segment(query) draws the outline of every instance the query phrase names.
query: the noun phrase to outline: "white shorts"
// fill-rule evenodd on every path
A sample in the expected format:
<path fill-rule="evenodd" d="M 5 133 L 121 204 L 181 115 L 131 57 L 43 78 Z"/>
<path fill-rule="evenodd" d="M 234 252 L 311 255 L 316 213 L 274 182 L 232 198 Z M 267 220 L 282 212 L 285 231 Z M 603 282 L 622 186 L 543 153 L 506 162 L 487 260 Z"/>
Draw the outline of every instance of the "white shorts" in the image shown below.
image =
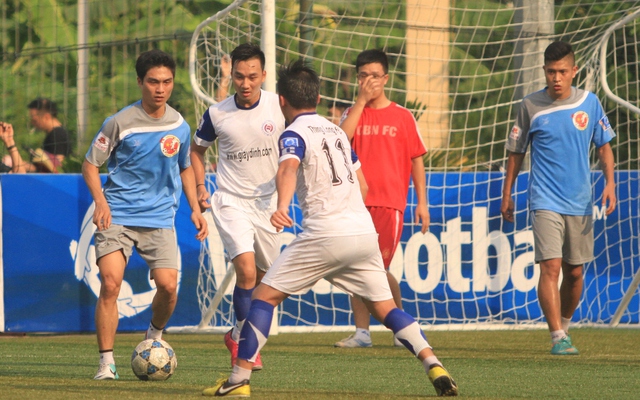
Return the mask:
<path fill-rule="evenodd" d="M 392 299 L 392 297 L 378 244 L 377 234 L 336 237 L 318 237 L 308 236 L 303 232 L 298 236 L 286 247 L 262 280 L 263 283 L 287 294 L 303 293 L 312 288 L 317 281 L 324 278 L 342 290 L 352 295 L 357 295 L 372 301 L 380 301 Z"/>
<path fill-rule="evenodd" d="M 276 201 L 275 195 L 269 198 L 246 199 L 234 196 L 217 190 L 212 197 L 212 213 L 223 244 L 231 260 L 243 253 L 251 252 L 255 254 L 256 267 L 263 271 L 268 270 L 275 260 L 280 252 L 280 241 L 278 233 L 271 223 L 270 218 L 275 209 Z"/>

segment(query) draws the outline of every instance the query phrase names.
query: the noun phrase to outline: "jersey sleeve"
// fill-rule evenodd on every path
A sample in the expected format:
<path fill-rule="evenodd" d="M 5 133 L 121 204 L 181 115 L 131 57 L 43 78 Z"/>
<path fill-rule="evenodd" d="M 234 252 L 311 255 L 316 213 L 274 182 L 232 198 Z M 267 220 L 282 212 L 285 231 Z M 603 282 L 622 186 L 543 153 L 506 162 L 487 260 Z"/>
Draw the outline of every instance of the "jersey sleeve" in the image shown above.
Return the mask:
<path fill-rule="evenodd" d="M 506 148 L 509 152 L 520 153 L 526 153 L 527 147 L 529 140 L 530 119 L 526 107 L 526 99 L 521 102 L 521 103 L 516 120 L 508 136 Z"/>
<path fill-rule="evenodd" d="M 352 147 L 351 152 L 351 158 L 354 169 L 355 170 L 359 169 L 361 168 L 361 164 L 357 155 L 353 149 Z"/>
<path fill-rule="evenodd" d="M 207 109 L 203 115 L 200 121 L 197 129 L 194 135 L 194 143 L 198 145 L 203 147 L 207 147 L 211 146 L 217 137 L 213 123 L 211 117 L 210 109 Z"/>
<path fill-rule="evenodd" d="M 190 134 L 190 127 L 186 121 L 184 121 L 181 128 L 185 132 L 180 135 L 184 137 L 183 138 L 180 146 L 179 155 L 179 161 L 178 159 L 180 170 L 188 169 L 191 165 L 190 155 L 190 142 L 189 138 Z"/>
<path fill-rule="evenodd" d="M 595 147 L 600 147 L 610 142 L 616 135 L 612 128 L 610 123 L 599 100 L 596 97 L 596 118 L 597 122 L 594 126 L 593 143 L 597 146 Z"/>
<path fill-rule="evenodd" d="M 423 141 L 418 127 L 417 122 L 410 111 L 406 109 L 402 110 L 407 112 L 404 117 L 406 121 L 407 136 L 410 142 L 409 143 L 411 147 L 410 149 L 411 159 L 417 158 L 422 156 L 427 153 L 426 147 Z"/>
<path fill-rule="evenodd" d="M 98 167 L 102 166 L 107 159 L 108 159 L 119 140 L 119 127 L 115 118 L 113 116 L 106 119 L 97 135 L 94 138 L 91 145 L 88 150 L 85 157 L 88 162 Z"/>
<path fill-rule="evenodd" d="M 283 161 L 290 158 L 297 158 L 300 162 L 304 158 L 306 150 L 306 145 L 302 137 L 297 133 L 293 131 L 286 131 L 281 134 L 279 141 L 279 162 Z"/>

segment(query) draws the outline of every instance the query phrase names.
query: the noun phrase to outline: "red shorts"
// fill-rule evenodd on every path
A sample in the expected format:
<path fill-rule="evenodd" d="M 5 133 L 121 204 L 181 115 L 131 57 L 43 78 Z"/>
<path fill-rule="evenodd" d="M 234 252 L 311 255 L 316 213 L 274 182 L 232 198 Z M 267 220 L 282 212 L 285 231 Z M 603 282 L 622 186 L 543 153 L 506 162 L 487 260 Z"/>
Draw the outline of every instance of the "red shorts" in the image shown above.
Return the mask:
<path fill-rule="evenodd" d="M 372 218 L 378 237 L 379 247 L 382 255 L 384 268 L 388 270 L 400 240 L 403 228 L 403 212 L 395 209 L 386 207 L 368 206 L 367 208 Z"/>

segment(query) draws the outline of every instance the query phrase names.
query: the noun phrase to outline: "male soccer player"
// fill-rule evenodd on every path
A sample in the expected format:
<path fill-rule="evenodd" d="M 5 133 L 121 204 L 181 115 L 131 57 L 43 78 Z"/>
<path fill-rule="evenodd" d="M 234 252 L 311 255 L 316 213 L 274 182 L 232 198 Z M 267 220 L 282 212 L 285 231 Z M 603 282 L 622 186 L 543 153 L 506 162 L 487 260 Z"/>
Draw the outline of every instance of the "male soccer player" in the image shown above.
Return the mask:
<path fill-rule="evenodd" d="M 544 54 L 544 68 L 547 87 L 524 98 L 514 125 L 509 134 L 507 145 L 509 153 L 501 207 L 501 212 L 505 220 L 514 222 L 514 206 L 512 198 L 512 188 L 519 172 L 528 146 L 531 145 L 531 168 L 529 180 L 528 197 L 535 249 L 535 262 L 540 264 L 538 298 L 550 331 L 552 343 L 551 355 L 577 355 L 578 351 L 568 334 L 570 321 L 579 302 L 583 285 L 583 264 L 593 260 L 594 237 L 592 219 L 592 201 L 589 150 L 594 143 L 606 183 L 601 200 L 608 216 L 616 207 L 613 152 L 609 143 L 615 136 L 598 98 L 592 93 L 573 87 L 572 82 L 578 70 L 571 45 L 564 42 L 554 42 L 547 47 Z M 563 280 L 558 291 L 559 274 L 562 270 Z"/>
<path fill-rule="evenodd" d="M 202 242 L 208 234 L 207 224 L 201 213 L 196 194 L 195 180 L 189 157 L 190 128 L 179 113 L 167 104 L 173 88 L 176 64 L 171 56 L 158 49 L 141 53 L 136 62 L 137 81 L 143 98 L 106 119 L 87 152 L 82 168 L 84 178 L 95 203 L 93 222 L 97 227 L 95 238 L 96 258 L 100 273 L 101 287 L 96 309 L 95 320 L 100 358 L 99 368 L 94 380 L 118 379 L 113 353 L 118 320 L 117 301 L 126 265 L 134 247 L 149 266 L 157 288 L 152 304 L 152 318 L 145 338 L 161 338 L 162 331 L 172 314 L 177 300 L 178 268 L 178 250 L 174 221 L 183 188 L 192 211 L 191 219 L 197 230 L 196 238 Z M 98 168 L 108 160 L 109 173 L 103 190 Z"/>
<path fill-rule="evenodd" d="M 430 222 L 426 193 L 426 180 L 423 159 L 426 149 L 421 139 L 415 119 L 409 110 L 389 100 L 384 93 L 384 88 L 388 80 L 388 60 L 385 52 L 376 49 L 361 51 L 356 60 L 356 66 L 359 89 L 356 103 L 346 111 L 340 126 L 346 133 L 362 165 L 362 171 L 369 189 L 365 203 L 371 215 L 378 234 L 378 241 L 391 290 L 397 307 L 402 309 L 402 300 L 400 288 L 397 280 L 388 270 L 401 237 L 403 226 L 403 217 L 411 177 L 413 179 L 417 200 L 415 219 L 417 223 L 421 222 L 421 232 L 426 233 Z M 370 314 L 361 300 L 352 296 L 351 301 L 356 329 L 354 334 L 336 343 L 335 347 L 371 347 L 372 343 L 369 330 Z M 397 339 L 394 339 L 396 346 L 401 346 Z"/>
<path fill-rule="evenodd" d="M 271 223 L 279 230 L 294 223 L 288 213 L 293 194 L 297 193 L 303 215 L 303 230 L 285 249 L 268 271 L 254 291 L 250 310 L 241 333 L 237 360 L 229 379 L 219 379 L 215 386 L 204 390 L 204 396 L 250 397 L 250 380 L 253 364 L 261 347 L 266 344 L 275 307 L 291 294 L 308 290 L 322 277 L 346 292 L 361 296 L 372 314 L 389 328 L 413 354 L 421 360 L 438 395 L 457 396 L 457 386 L 433 352 L 417 322 L 412 317 L 396 307 L 386 278 L 372 220 L 363 203 L 351 158 L 349 140 L 341 129 L 316 113 L 316 106 L 319 100 L 320 81 L 315 71 L 299 60 L 280 70 L 277 84 L 281 109 L 289 125 L 279 139 L 280 159 L 276 180 L 277 190 L 277 209 L 271 217 Z"/>
<path fill-rule="evenodd" d="M 240 45 L 231 52 L 231 77 L 236 94 L 212 106 L 205 112 L 193 139 L 191 158 L 196 177 L 198 197 L 202 208 L 212 207 L 214 220 L 225 249 L 234 266 L 236 274 L 236 283 L 233 294 L 233 306 L 237 323 L 223 338 L 231 354 L 231 366 L 235 364 L 240 333 L 249 309 L 252 291 L 279 254 L 280 244 L 278 233 L 268 220 L 275 209 L 275 177 L 278 157 L 277 140 L 284 127 L 285 121 L 279 107 L 277 94 L 260 90 L 267 74 L 264 69 L 265 57 L 259 46 L 249 43 Z M 210 196 L 205 185 L 204 152 L 218 139 L 217 189 L 209 202 Z M 254 366 L 256 370 L 263 368 L 259 357 Z"/>

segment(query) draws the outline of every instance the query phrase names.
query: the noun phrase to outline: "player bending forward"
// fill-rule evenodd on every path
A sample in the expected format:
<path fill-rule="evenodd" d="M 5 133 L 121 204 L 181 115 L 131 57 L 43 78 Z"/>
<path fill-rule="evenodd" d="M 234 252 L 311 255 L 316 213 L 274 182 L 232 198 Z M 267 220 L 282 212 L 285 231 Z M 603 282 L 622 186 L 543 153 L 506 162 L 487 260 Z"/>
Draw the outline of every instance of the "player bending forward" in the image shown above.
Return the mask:
<path fill-rule="evenodd" d="M 280 70 L 277 84 L 280 106 L 289 126 L 279 139 L 280 159 L 276 178 L 277 196 L 277 209 L 271 217 L 271 223 L 279 230 L 294 223 L 288 213 L 289 205 L 296 191 L 303 214 L 303 232 L 286 247 L 254 291 L 249 313 L 240 335 L 238 358 L 229 379 L 220 379 L 215 386 L 203 390 L 203 396 L 249 397 L 252 366 L 261 348 L 266 344 L 275 308 L 290 295 L 308 290 L 322 277 L 346 292 L 361 297 L 373 316 L 394 332 L 397 338 L 421 361 L 438 395 L 455 396 L 459 393 L 456 384 L 435 355 L 420 327 L 413 317 L 396 307 L 386 277 L 372 220 L 364 205 L 359 189 L 354 167 L 349 157 L 351 150 L 348 138 L 341 129 L 315 113 L 319 98 L 319 79 L 316 72 L 299 60 Z"/>

